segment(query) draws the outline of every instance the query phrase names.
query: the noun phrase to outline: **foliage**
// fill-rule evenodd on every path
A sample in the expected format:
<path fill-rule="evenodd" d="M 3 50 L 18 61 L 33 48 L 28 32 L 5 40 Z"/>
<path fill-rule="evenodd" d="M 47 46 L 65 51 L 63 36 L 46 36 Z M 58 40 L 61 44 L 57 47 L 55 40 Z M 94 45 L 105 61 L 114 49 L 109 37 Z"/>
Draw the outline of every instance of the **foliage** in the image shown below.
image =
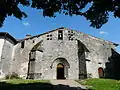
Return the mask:
<path fill-rule="evenodd" d="M 17 73 L 13 72 L 12 74 L 7 74 L 5 77 L 5 79 L 20 79 L 20 78 Z"/>
<path fill-rule="evenodd" d="M 75 80 L 81 84 L 86 85 L 88 85 L 88 88 L 94 90 L 120 90 L 120 81 L 109 79 L 88 79 L 83 81 L 77 80 Z"/>
<path fill-rule="evenodd" d="M 112 12 L 114 17 L 116 17 L 120 18 L 120 0 L 0 0 L 0 26 L 2 26 L 4 21 L 7 16 L 14 16 L 19 19 L 22 19 L 22 17 L 27 17 L 27 16 L 24 11 L 21 11 L 19 7 L 20 4 L 24 6 L 30 6 L 30 7 L 38 9 L 43 11 L 43 16 L 55 17 L 55 13 L 61 13 L 63 14 L 72 16 L 73 15 L 78 15 L 83 16 L 92 23 L 89 25 L 96 28 L 99 28 L 108 21 L 109 16 L 109 12 Z"/>

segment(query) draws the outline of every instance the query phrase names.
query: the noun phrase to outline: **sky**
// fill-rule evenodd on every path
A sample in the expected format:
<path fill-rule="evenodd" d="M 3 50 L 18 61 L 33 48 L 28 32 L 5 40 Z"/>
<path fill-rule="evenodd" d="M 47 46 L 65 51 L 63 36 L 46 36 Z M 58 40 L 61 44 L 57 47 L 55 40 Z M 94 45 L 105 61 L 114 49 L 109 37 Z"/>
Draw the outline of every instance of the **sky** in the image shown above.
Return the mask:
<path fill-rule="evenodd" d="M 20 9 L 24 11 L 25 11 L 28 16 L 27 18 L 22 18 L 24 19 L 20 20 L 14 17 L 7 17 L 2 28 L 0 28 L 0 32 L 7 32 L 17 39 L 21 39 L 26 37 L 24 36 L 27 34 L 31 34 L 32 36 L 40 34 L 48 31 L 53 30 L 57 28 L 63 27 L 68 28 L 79 31 L 84 33 L 89 34 L 96 37 L 101 38 L 105 40 L 111 41 L 115 43 L 120 44 L 120 19 L 115 18 L 111 16 L 110 15 L 109 22 L 107 24 L 103 25 L 100 29 L 96 29 L 92 27 L 88 26 L 90 25 L 90 22 L 85 19 L 85 18 L 81 16 L 77 16 L 75 15 L 71 17 L 72 16 L 67 16 L 60 14 L 55 15 L 58 17 L 54 18 L 44 17 L 42 15 L 42 11 L 41 11 L 34 9 L 26 7 L 23 8 Z M 119 45 L 116 49 L 120 54 L 120 47 Z"/>

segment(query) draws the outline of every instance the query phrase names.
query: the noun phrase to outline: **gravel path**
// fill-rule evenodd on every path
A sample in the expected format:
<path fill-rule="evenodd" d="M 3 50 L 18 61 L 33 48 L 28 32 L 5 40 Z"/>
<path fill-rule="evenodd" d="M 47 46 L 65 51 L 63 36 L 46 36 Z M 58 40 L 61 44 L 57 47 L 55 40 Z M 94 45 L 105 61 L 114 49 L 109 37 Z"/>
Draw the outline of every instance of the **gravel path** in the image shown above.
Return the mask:
<path fill-rule="evenodd" d="M 80 84 L 73 80 L 50 80 L 50 81 L 53 85 L 53 90 L 86 90 L 86 87 Z"/>

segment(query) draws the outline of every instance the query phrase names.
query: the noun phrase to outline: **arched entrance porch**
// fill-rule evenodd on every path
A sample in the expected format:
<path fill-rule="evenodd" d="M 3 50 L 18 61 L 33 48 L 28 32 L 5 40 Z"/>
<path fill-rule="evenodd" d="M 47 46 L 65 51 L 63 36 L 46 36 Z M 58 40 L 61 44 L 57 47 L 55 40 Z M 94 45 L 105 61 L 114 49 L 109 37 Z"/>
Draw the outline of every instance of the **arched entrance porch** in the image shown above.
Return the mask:
<path fill-rule="evenodd" d="M 54 60 L 51 66 L 52 69 L 54 69 L 54 73 L 52 73 L 56 75 L 53 75 L 57 78 L 55 79 L 68 79 L 69 75 L 68 72 L 69 74 L 68 70 L 70 67 L 69 63 L 68 62 L 65 58 L 58 58 Z"/>

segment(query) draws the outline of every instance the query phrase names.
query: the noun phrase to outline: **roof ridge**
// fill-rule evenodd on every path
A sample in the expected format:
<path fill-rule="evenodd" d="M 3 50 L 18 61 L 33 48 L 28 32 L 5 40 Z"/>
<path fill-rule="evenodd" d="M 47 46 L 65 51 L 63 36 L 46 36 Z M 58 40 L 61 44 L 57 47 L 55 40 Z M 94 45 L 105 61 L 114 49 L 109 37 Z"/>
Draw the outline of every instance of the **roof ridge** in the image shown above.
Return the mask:
<path fill-rule="evenodd" d="M 62 29 L 75 31 L 79 33 L 83 33 L 82 34 L 90 36 L 99 40 L 101 40 L 105 42 L 114 44 L 114 45 L 118 46 L 120 44 L 117 44 L 108 40 L 105 40 L 101 38 L 99 38 L 95 36 L 88 34 L 85 33 L 78 30 L 76 30 L 69 28 L 63 27 L 59 27 L 61 28 L 57 28 L 43 33 L 36 35 L 32 36 L 28 38 L 21 39 L 20 41 L 31 39 L 35 37 L 38 37 L 45 34 L 56 31 L 57 30 Z"/>
<path fill-rule="evenodd" d="M 101 38 L 94 36 L 90 34 L 87 34 L 78 30 L 68 29 L 67 27 L 68 30 L 72 30 L 77 32 L 80 33 L 90 36 L 99 40 L 101 40 L 105 42 L 112 43 L 117 46 L 120 44 L 118 44 L 108 40 L 105 40 Z"/>
<path fill-rule="evenodd" d="M 17 40 L 11 35 L 7 32 L 0 32 L 0 35 L 6 37 L 4 38 L 8 37 L 12 39 L 10 40 L 13 40 L 16 44 L 17 42 Z"/>

